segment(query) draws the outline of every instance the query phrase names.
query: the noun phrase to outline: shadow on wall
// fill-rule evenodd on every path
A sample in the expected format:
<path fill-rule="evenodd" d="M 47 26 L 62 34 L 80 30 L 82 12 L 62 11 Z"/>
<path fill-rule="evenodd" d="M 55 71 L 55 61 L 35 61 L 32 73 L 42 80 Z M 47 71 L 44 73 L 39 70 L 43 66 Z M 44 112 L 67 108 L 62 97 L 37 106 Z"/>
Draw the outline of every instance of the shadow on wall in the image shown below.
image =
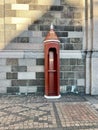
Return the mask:
<path fill-rule="evenodd" d="M 44 6 L 42 0 L 39 1 L 39 3 L 35 3 L 38 1 L 34 0 L 32 1 L 30 0 L 17 0 L 17 7 L 16 5 L 15 7 L 13 3 L 12 9 L 16 11 L 16 14 L 14 14 L 18 17 L 14 18 L 12 16 L 13 25 L 9 25 L 12 27 L 10 27 L 7 25 L 5 25 L 5 43 L 6 45 L 4 49 L 7 50 L 13 50 L 32 49 L 36 49 L 36 46 L 39 46 L 38 49 L 43 49 L 43 46 L 39 43 L 43 43 L 44 38 L 49 30 L 51 22 L 52 23 L 55 25 L 55 30 L 60 38 L 61 43 L 67 43 L 67 47 L 65 44 L 65 48 L 69 50 L 75 49 L 74 48 L 69 42 L 67 38 L 68 36 L 68 32 L 66 31 L 82 31 L 82 26 L 81 15 L 77 14 L 77 12 L 83 10 L 79 8 L 78 7 L 78 3 L 80 6 L 81 2 L 78 1 L 80 0 L 71 1 L 67 0 L 62 0 L 57 2 L 56 0 L 51 0 L 45 1 Z M 24 4 L 24 10 L 19 11 L 18 9 L 21 4 Z M 28 4 L 29 6 L 29 11 L 26 10 L 27 6 Z M 39 45 L 34 45 L 38 43 Z M 77 16 L 75 14 L 76 12 Z M 21 17 L 25 16 L 24 17 L 24 18 Z M 77 17 L 77 19 L 74 18 Z M 24 30 L 23 32 L 21 31 Z M 9 35 L 10 33 L 10 37 Z"/>

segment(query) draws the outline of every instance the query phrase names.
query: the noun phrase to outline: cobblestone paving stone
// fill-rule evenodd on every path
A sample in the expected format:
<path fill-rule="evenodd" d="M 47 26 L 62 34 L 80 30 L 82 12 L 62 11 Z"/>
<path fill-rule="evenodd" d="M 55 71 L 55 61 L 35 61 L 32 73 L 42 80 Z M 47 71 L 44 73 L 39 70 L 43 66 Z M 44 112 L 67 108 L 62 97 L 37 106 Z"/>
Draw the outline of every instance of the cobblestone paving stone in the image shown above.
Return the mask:
<path fill-rule="evenodd" d="M 48 100 L 41 96 L 1 96 L 0 99 L 0 130 L 98 130 L 98 111 L 82 96 L 68 95 L 66 96 L 62 96 L 62 98 L 60 99 L 52 100 Z"/>

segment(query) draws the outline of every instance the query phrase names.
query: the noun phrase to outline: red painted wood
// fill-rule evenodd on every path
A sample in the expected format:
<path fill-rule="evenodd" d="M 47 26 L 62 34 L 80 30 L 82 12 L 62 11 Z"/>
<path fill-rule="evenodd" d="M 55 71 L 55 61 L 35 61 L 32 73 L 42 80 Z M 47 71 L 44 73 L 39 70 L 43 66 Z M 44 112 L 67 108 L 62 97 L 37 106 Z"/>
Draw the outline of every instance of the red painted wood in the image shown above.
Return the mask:
<path fill-rule="evenodd" d="M 50 31 L 46 37 L 44 45 L 45 57 L 45 95 L 48 96 L 58 96 L 60 92 L 59 87 L 59 72 L 60 74 L 59 69 L 59 43 L 58 38 L 53 30 L 50 30 Z"/>

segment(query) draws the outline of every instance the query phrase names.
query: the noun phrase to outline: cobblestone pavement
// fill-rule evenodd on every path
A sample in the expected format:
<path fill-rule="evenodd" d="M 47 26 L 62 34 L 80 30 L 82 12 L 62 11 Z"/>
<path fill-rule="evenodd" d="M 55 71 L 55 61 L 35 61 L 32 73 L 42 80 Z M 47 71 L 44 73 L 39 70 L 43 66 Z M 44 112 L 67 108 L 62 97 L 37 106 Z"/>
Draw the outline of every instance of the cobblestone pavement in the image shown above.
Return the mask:
<path fill-rule="evenodd" d="M 98 105 L 98 97 L 94 97 L 88 96 L 90 97 L 85 96 L 73 95 L 64 95 L 66 96 L 62 96 L 60 99 L 52 100 L 48 100 L 41 96 L 0 96 L 0 130 L 98 130 L 98 110 L 96 106 Z"/>

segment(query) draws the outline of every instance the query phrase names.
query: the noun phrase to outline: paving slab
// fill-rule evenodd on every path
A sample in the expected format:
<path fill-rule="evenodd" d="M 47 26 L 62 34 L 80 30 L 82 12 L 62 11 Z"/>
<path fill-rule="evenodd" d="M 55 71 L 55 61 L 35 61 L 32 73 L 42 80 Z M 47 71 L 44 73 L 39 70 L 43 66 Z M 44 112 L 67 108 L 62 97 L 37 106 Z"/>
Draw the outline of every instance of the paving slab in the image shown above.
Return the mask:
<path fill-rule="evenodd" d="M 98 130 L 98 113 L 97 109 L 91 101 L 95 99 L 92 98 L 95 98 L 97 101 L 97 97 L 89 97 L 85 96 L 73 95 L 65 95 L 63 96 L 59 99 L 53 100 L 55 99 L 49 99 L 51 100 L 46 99 L 42 96 L 36 96 L 32 95 L 26 96 L 20 96 L 10 95 L 4 96 L 0 96 L 0 130 Z M 96 105 L 98 105 L 97 103 L 96 101 Z"/>

